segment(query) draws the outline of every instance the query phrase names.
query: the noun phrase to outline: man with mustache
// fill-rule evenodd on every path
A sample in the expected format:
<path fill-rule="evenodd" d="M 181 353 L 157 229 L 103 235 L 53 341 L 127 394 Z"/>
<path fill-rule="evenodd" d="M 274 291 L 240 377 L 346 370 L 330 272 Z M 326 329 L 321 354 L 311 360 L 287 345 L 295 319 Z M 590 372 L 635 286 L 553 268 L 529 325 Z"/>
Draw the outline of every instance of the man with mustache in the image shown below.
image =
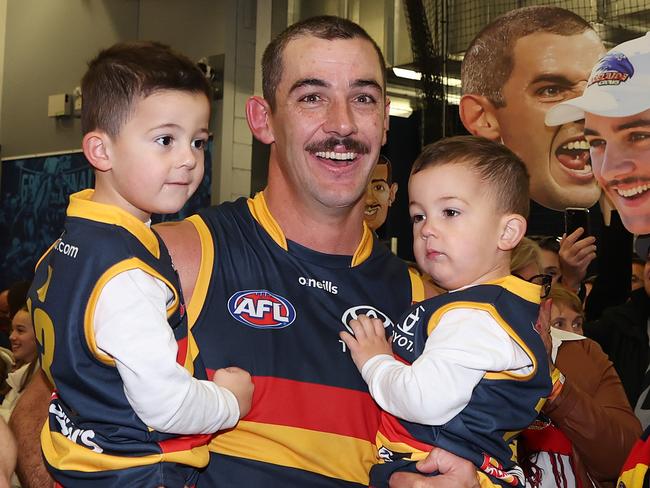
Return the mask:
<path fill-rule="evenodd" d="M 179 272 L 193 334 L 209 373 L 234 360 L 252 373 L 256 391 L 251 412 L 234 429 L 213 439 L 211 461 L 199 480 L 198 487 L 296 487 L 346 488 L 368 486 L 368 471 L 377 458 L 374 443 L 380 414 L 339 335 L 360 313 L 382 318 L 386 326 L 412 302 L 424 299 L 426 291 L 420 278 L 374 239 L 363 219 L 365 189 L 387 135 L 389 102 L 385 94 L 385 64 L 379 48 L 363 29 L 348 20 L 332 17 L 315 17 L 290 26 L 268 46 L 263 57 L 263 95 L 248 99 L 246 109 L 250 130 L 259 141 L 270 145 L 268 186 L 253 198 L 212 207 L 180 223 L 159 227 Z M 474 465 L 435 448 L 423 468 L 443 472 L 443 476 L 427 479 L 418 474 L 404 473 L 392 478 L 394 487 L 478 486 Z M 19 411 L 31 412 L 47 404 L 48 390 L 42 381 L 31 386 Z M 24 445 L 31 445 L 42 421 L 27 425 L 23 416 L 14 423 Z M 22 472 L 36 473 L 21 460 Z"/>
<path fill-rule="evenodd" d="M 463 96 L 460 105 L 460 118 L 469 132 L 493 140 L 500 140 L 522 158 L 531 176 L 531 199 L 543 206 L 557 211 L 569 207 L 590 207 L 598 200 L 600 193 L 592 174 L 588 159 L 588 147 L 579 124 L 571 123 L 558 128 L 550 128 L 544 125 L 544 116 L 550 108 L 563 101 L 580 95 L 593 65 L 605 50 L 596 33 L 584 19 L 565 9 L 547 6 L 533 6 L 513 10 L 495 19 L 476 36 L 466 51 L 461 70 Z"/>

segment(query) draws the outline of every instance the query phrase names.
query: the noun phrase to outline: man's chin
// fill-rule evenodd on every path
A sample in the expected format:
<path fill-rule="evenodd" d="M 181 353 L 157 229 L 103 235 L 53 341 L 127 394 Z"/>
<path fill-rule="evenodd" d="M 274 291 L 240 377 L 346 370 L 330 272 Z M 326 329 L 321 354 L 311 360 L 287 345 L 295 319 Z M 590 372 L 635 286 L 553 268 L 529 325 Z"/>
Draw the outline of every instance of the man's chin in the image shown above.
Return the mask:
<path fill-rule="evenodd" d="M 648 208 L 648 213 L 645 215 L 631 215 L 624 213 L 619 212 L 620 217 L 622 222 L 624 226 L 630 233 L 637 234 L 650 234 L 650 208 Z"/>
<path fill-rule="evenodd" d="M 531 186 L 531 199 L 543 206 L 550 209 L 561 211 L 569 207 L 580 207 L 589 208 L 597 202 L 601 194 L 601 190 L 595 183 L 588 186 L 580 186 L 572 185 L 569 187 L 560 187 L 555 184 L 546 182 L 546 184 L 535 187 Z"/>

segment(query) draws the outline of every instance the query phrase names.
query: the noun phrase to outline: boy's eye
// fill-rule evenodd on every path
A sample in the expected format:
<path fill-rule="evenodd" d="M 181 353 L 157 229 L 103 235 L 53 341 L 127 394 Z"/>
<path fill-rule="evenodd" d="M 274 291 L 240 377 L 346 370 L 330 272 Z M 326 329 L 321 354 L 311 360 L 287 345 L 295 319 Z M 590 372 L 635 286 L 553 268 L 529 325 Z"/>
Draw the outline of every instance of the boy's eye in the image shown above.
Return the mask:
<path fill-rule="evenodd" d="M 164 146 L 168 146 L 172 144 L 173 138 L 170 136 L 162 136 L 158 138 L 157 137 L 156 142 L 159 144 Z"/>
<path fill-rule="evenodd" d="M 443 215 L 446 217 L 455 217 L 461 214 L 460 213 L 458 210 L 452 209 L 444 209 L 443 211 Z"/>
<path fill-rule="evenodd" d="M 419 223 L 425 220 L 425 216 L 421 214 L 416 214 L 411 217 L 412 224 Z"/>
<path fill-rule="evenodd" d="M 196 149 L 202 149 L 205 147 L 206 143 L 206 141 L 202 139 L 197 139 L 192 142 L 192 146 Z"/>

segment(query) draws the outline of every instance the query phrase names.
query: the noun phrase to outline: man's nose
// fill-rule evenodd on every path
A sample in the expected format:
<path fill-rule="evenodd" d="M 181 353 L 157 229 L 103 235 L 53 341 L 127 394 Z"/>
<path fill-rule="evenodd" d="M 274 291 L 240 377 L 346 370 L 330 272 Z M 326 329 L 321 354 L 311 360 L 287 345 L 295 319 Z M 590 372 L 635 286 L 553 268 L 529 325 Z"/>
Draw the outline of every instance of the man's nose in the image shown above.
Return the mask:
<path fill-rule="evenodd" d="M 357 132 L 357 127 L 351 105 L 346 100 L 333 100 L 328 107 L 327 118 L 323 127 L 326 132 L 334 133 L 342 137 L 348 136 Z"/>
<path fill-rule="evenodd" d="M 637 169 L 634 150 L 621 144 L 612 143 L 608 143 L 606 147 L 601 161 L 594 160 L 594 171 L 601 174 L 602 178 L 607 181 L 629 177 Z"/>

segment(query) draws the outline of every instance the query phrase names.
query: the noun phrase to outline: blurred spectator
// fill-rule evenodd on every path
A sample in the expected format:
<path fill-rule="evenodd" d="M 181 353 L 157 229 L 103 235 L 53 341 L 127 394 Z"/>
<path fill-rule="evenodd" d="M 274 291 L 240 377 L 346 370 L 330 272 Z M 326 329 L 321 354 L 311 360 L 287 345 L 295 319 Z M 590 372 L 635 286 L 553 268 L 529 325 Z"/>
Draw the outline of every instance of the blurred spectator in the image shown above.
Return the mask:
<path fill-rule="evenodd" d="M 634 254 L 632 260 L 631 292 L 644 287 L 644 281 L 643 277 L 645 264 L 645 260 L 640 258 L 638 255 Z"/>
<path fill-rule="evenodd" d="M 539 256 L 541 269 L 543 274 L 549 274 L 552 278 L 552 284 L 554 285 L 561 279 L 561 269 L 559 256 L 560 246 L 559 238 L 552 236 L 544 236 L 537 235 L 533 236 L 527 236 L 538 244 L 540 249 Z"/>
<path fill-rule="evenodd" d="M 11 321 L 9 315 L 9 308 L 8 297 L 9 289 L 0 292 L 0 347 L 10 348 L 9 336 L 11 329 Z"/>
<path fill-rule="evenodd" d="M 518 448 L 519 461 L 524 469 L 529 485 L 540 488 L 577 487 L 615 488 L 615 482 L 627 454 L 642 430 L 631 409 L 620 381 L 610 361 L 596 343 L 577 334 L 551 327 L 552 346 L 549 359 L 562 377 L 542 409 L 539 421 L 522 433 Z M 539 259 L 530 251 L 538 245 L 524 238 L 522 248 L 516 247 L 511 259 L 513 273 L 529 280 L 540 274 Z M 560 317 L 560 310 L 571 309 L 580 311 L 580 299 L 566 290 L 558 293 L 558 287 L 552 287 L 550 295 L 555 306 L 551 308 L 551 324 Z"/>
<path fill-rule="evenodd" d="M 578 296 L 562 286 L 558 285 L 552 288 L 550 298 L 552 298 L 551 319 L 551 327 L 581 335 L 583 334 L 584 314 L 582 304 Z"/>
<path fill-rule="evenodd" d="M 646 262 L 643 275 L 644 287 L 636 290 L 630 294 L 630 299 L 624 303 L 604 310 L 601 317 L 595 321 L 588 321 L 585 325 L 585 334 L 600 344 L 613 363 L 620 377 L 631 405 L 635 405 L 643 388 L 644 376 L 650 361 L 650 350 L 648 334 L 648 320 L 650 312 L 650 265 Z M 636 240 L 636 253 L 643 258 L 647 258 L 650 238 L 640 238 Z"/>

